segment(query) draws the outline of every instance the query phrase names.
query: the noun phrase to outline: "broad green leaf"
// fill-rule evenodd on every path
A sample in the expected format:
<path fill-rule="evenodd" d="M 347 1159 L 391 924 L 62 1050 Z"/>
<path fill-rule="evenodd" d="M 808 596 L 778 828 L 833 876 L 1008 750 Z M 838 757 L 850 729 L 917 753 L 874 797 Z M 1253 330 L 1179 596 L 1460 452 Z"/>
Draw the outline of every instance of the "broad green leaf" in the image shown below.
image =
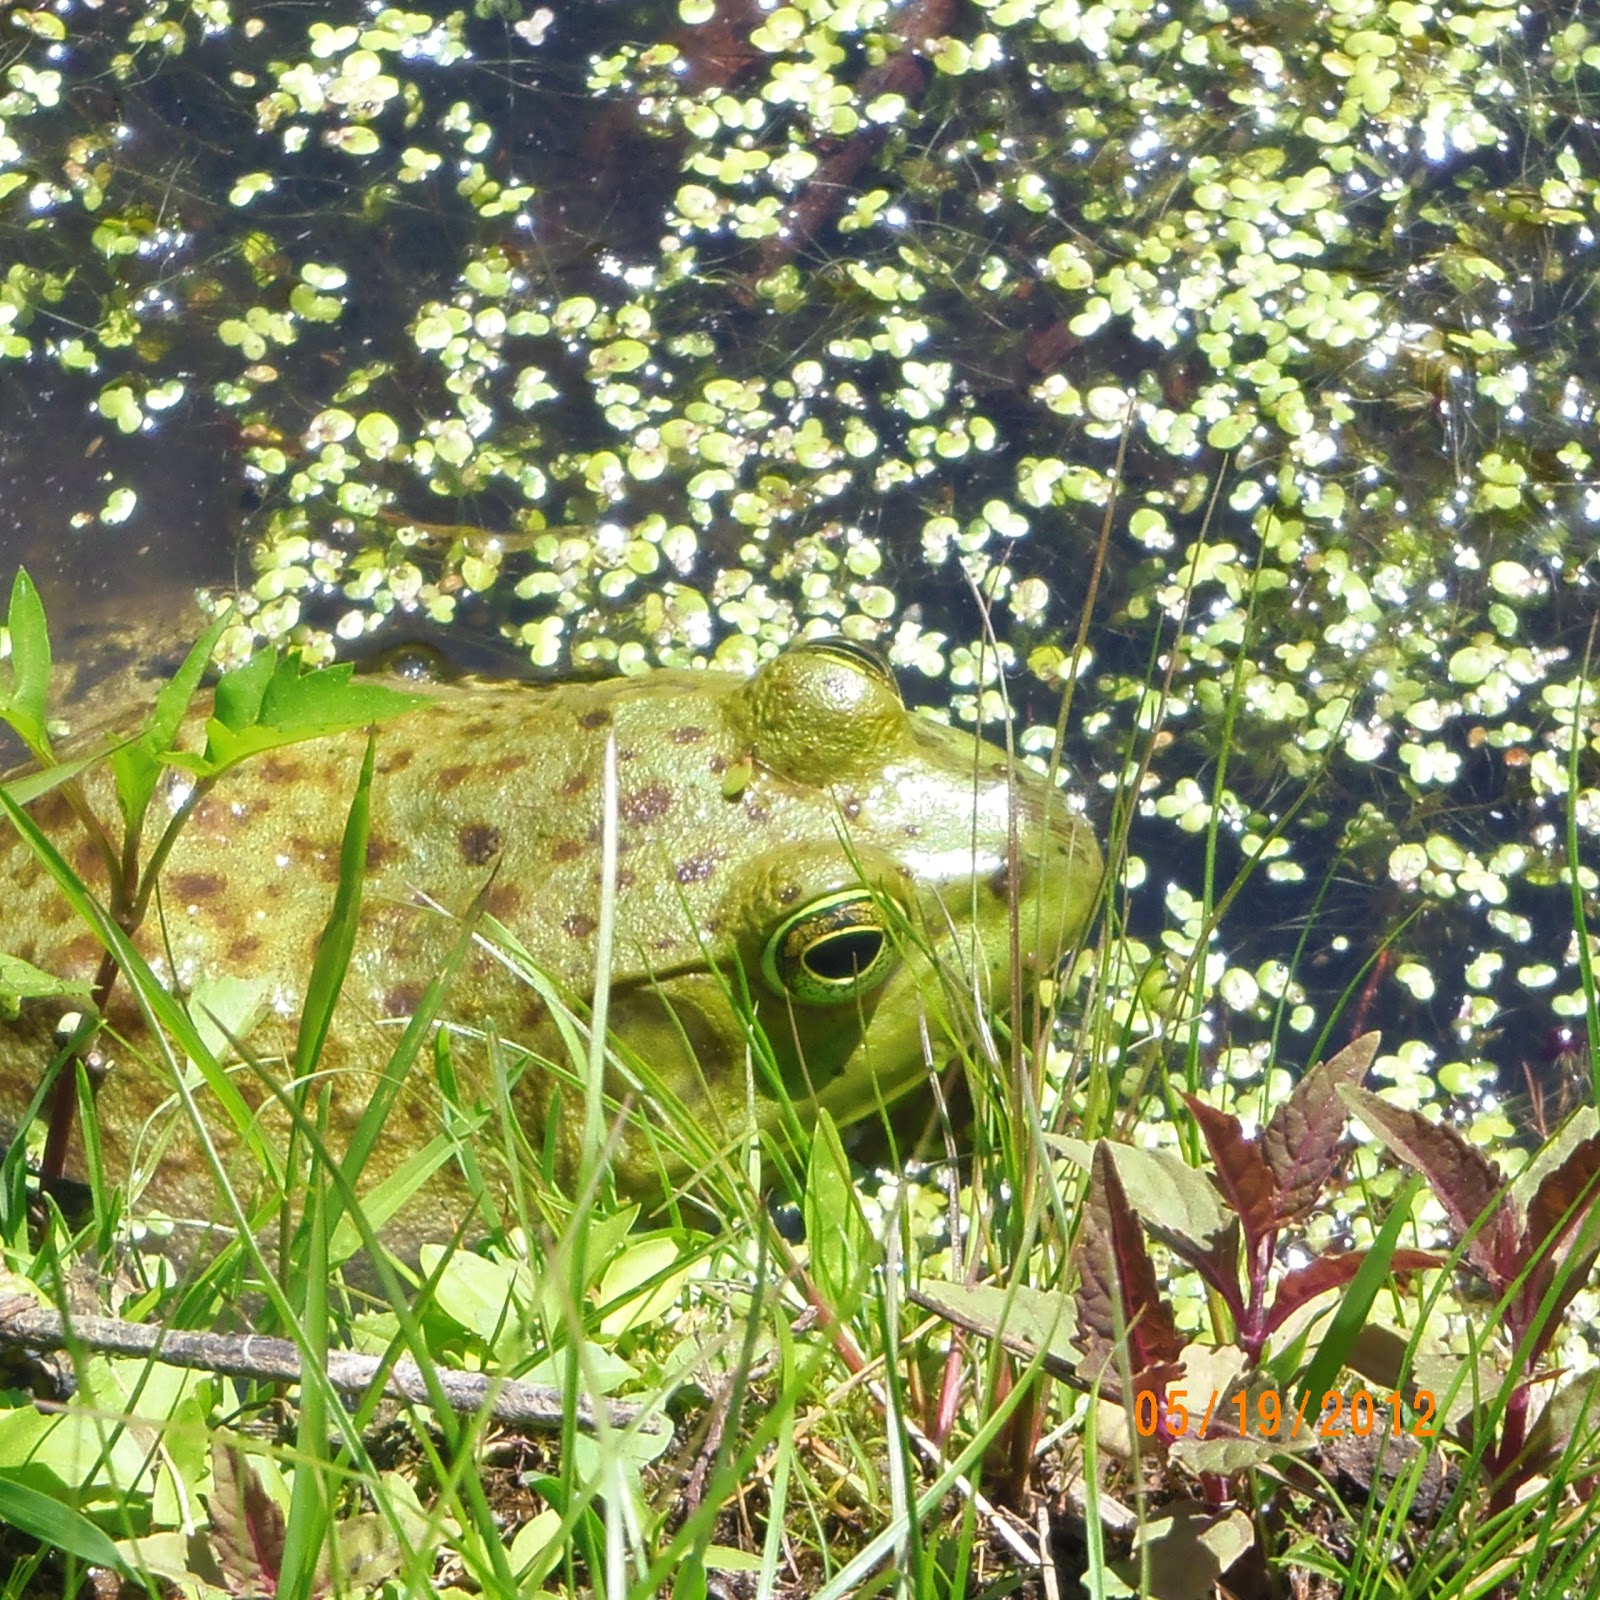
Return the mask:
<path fill-rule="evenodd" d="M 306 672 L 294 660 L 285 660 L 268 683 L 260 720 L 272 727 L 287 729 L 309 729 L 352 728 L 383 720 L 428 703 L 426 697 L 402 693 L 377 682 L 353 679 L 353 666 L 344 664 Z"/>
<path fill-rule="evenodd" d="M 926 1279 L 910 1296 L 916 1304 L 984 1337 L 999 1339 L 1007 1348 L 1029 1361 L 1042 1353 L 1045 1369 L 1062 1377 L 1074 1374 L 1083 1357 L 1075 1341 L 1076 1319 L 1072 1299 L 1063 1293 L 1022 1286 L 972 1285 Z"/>
<path fill-rule="evenodd" d="M 633 1329 L 646 1327 L 666 1314 L 677 1302 L 681 1291 L 690 1274 L 690 1268 L 679 1265 L 684 1255 L 678 1235 L 661 1233 L 630 1242 L 608 1265 L 600 1286 L 599 1304 L 612 1307 L 604 1316 L 601 1326 L 606 1337 L 616 1338 Z"/>
<path fill-rule="evenodd" d="M 247 663 L 222 675 L 216 688 L 214 700 L 214 721 L 231 730 L 238 731 L 259 723 L 267 686 L 277 668 L 279 659 L 276 651 L 269 648 L 257 652 Z"/>
<path fill-rule="evenodd" d="M 1212 1250 L 1228 1226 L 1229 1215 L 1209 1177 L 1172 1152 L 1146 1150 L 1133 1146 L 1113 1144 L 1107 1146 L 1131 1202 L 1143 1221 L 1188 1242 L 1195 1251 Z M 1091 1165 L 1096 1145 L 1092 1142 L 1047 1134 L 1045 1143 L 1087 1172 Z"/>
<path fill-rule="evenodd" d="M 171 747 L 222 632 L 234 615 L 232 606 L 216 616 L 191 648 L 175 674 L 159 691 L 151 719 L 135 741 L 113 752 L 112 767 L 124 822 L 130 834 L 138 834 L 162 767 L 162 759 Z"/>
<path fill-rule="evenodd" d="M 18 569 L 12 588 L 7 621 L 10 638 L 10 663 L 9 686 L 0 705 L 0 711 L 28 746 L 37 752 L 45 750 L 51 652 L 44 609 L 37 590 L 25 569 Z"/>
<path fill-rule="evenodd" d="M 0 1520 L 51 1547 L 92 1565 L 104 1567 L 128 1577 L 133 1575 L 125 1560 L 111 1540 L 81 1513 L 11 1478 L 0 1475 Z"/>
<path fill-rule="evenodd" d="M 1105 1593 L 1109 1596 L 1150 1594 L 1163 1596 L 1163 1600 L 1197 1600 L 1214 1593 L 1221 1577 L 1256 1543 L 1255 1530 L 1247 1513 L 1237 1509 L 1226 1512 L 1186 1511 L 1155 1517 L 1142 1524 L 1136 1535 L 1137 1553 L 1132 1557 L 1111 1563 Z"/>
<path fill-rule="evenodd" d="M 15 1016 L 18 1001 L 29 999 L 62 997 L 87 1001 L 93 992 L 90 982 L 60 979 L 15 956 L 0 953 L 0 1014 Z"/>
<path fill-rule="evenodd" d="M 227 974 L 197 982 L 189 995 L 188 1010 L 201 1037 L 220 1062 L 229 1058 L 271 1009 L 272 985 L 265 979 L 250 979 Z"/>
<path fill-rule="evenodd" d="M 421 1248 L 419 1259 L 424 1273 L 431 1273 L 444 1261 L 435 1292 L 435 1304 L 444 1314 L 491 1346 L 510 1329 L 518 1328 L 522 1317 L 534 1301 L 538 1289 L 530 1267 L 523 1262 L 491 1261 L 469 1252 L 429 1244 Z"/>
<path fill-rule="evenodd" d="M 352 679 L 353 668 L 349 663 L 305 672 L 295 658 L 276 659 L 272 651 L 262 651 L 243 667 L 223 676 L 217 687 L 213 717 L 207 721 L 205 753 L 169 752 L 164 761 L 204 778 L 214 777 L 254 754 L 352 730 L 387 720 L 428 703 L 426 697 L 399 692 L 379 683 Z"/>

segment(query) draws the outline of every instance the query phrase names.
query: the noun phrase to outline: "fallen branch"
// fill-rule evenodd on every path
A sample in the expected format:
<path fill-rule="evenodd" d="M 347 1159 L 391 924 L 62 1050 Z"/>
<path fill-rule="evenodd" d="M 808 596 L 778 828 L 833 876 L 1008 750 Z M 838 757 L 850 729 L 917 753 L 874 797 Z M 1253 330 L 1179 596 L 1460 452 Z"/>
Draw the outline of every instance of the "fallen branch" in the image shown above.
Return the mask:
<path fill-rule="evenodd" d="M 92 1316 L 65 1318 L 23 1296 L 0 1300 L 0 1343 L 44 1351 L 81 1348 L 108 1354 L 145 1358 L 168 1365 L 230 1377 L 270 1382 L 302 1383 L 301 1354 L 292 1341 L 264 1336 L 185 1332 Z M 451 1409 L 463 1413 L 483 1411 L 500 1423 L 541 1432 L 560 1432 L 569 1414 L 569 1402 L 556 1387 L 437 1367 L 433 1374 Z M 384 1396 L 431 1406 L 430 1388 L 417 1364 L 407 1357 L 389 1364 L 384 1357 L 330 1350 L 325 1378 L 340 1394 L 363 1394 L 383 1374 Z M 603 1410 L 608 1427 L 658 1434 L 671 1428 L 665 1418 L 636 1403 L 606 1402 Z M 593 1433 L 599 1424 L 595 1406 L 585 1397 L 570 1403 L 578 1428 Z"/>

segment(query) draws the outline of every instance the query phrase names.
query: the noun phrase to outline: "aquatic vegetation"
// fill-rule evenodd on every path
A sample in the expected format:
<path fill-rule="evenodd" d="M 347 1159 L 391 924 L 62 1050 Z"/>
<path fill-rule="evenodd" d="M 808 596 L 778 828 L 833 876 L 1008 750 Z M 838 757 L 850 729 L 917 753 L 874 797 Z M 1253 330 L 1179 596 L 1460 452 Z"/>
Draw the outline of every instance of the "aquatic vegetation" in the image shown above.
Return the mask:
<path fill-rule="evenodd" d="M 1083 747 L 1114 787 L 1149 711 L 1139 662 L 1154 639 L 1175 654 L 1136 855 L 1217 821 L 1298 919 L 1332 860 L 1371 889 L 1327 908 L 1356 944 L 1425 903 L 1440 933 L 1400 952 L 1384 999 L 1462 1073 L 1492 1054 L 1507 1009 L 1570 1020 L 1583 1009 L 1570 952 L 1523 903 L 1563 875 L 1562 807 L 1573 805 L 1584 841 L 1600 823 L 1588 760 L 1569 795 L 1567 748 L 1594 736 L 1572 625 L 1591 588 L 1593 371 L 1569 320 L 1585 289 L 1598 158 L 1580 108 L 1600 50 L 1587 25 L 1487 4 L 1439 25 L 1433 7 L 1407 3 L 1275 8 L 1270 24 L 1221 6 L 1000 4 L 817 4 L 665 8 L 621 45 L 601 17 L 380 11 L 318 21 L 224 5 L 13 13 L 0 102 L 0 315 L 12 384 L 48 370 L 104 422 L 103 475 L 72 490 L 81 537 L 126 536 L 175 515 L 119 446 L 223 422 L 251 491 L 254 580 L 226 652 L 289 636 L 318 658 L 407 616 L 503 634 L 540 667 L 716 660 L 744 667 L 806 627 L 880 640 L 970 717 L 998 716 L 1002 670 L 1060 685 L 1062 645 L 1125 440 L 1105 614 L 1077 671 Z M 1279 952 L 1210 950 L 1217 1035 L 1255 1035 L 1281 982 Z M 1162 917 L 1180 942 L 1205 942 L 1206 890 L 1188 871 Z M 1324 800 L 1283 829 L 1284 787 L 1328 768 Z M 1227 783 L 1197 784 L 1234 684 Z M 203 93 L 218 134 L 201 146 L 166 97 Z M 986 596 L 1000 648 L 976 638 L 954 571 Z M 119 85 L 120 122 L 72 83 L 92 71 Z"/>
<path fill-rule="evenodd" d="M 1278 1106 L 1330 1027 L 1381 1025 L 1389 1046 L 1372 1071 L 1388 1103 L 1446 1116 L 1509 1171 L 1527 1157 L 1506 1141 L 1592 1091 L 1600 724 L 1586 644 L 1596 584 L 1595 360 L 1588 330 L 1600 161 L 1592 120 L 1600 27 L 1550 5 L 1371 0 L 1261 7 L 1141 0 L 805 0 L 764 10 L 738 0 L 631 8 L 626 38 L 608 8 L 484 3 L 437 15 L 384 7 L 311 15 L 214 1 L 8 11 L 0 53 L 0 536 L 91 568 L 204 526 L 211 556 L 172 564 L 227 588 L 242 487 L 249 570 L 226 659 L 287 639 L 317 660 L 424 629 L 501 640 L 539 671 L 762 660 L 807 631 L 877 642 L 960 721 L 1016 719 L 1019 751 L 1097 776 L 1121 851 L 1117 934 L 1096 972 L 1097 1038 L 1037 1052 L 1048 1115 L 1100 1125 L 1126 1096 L 1152 1137 L 1197 1147 L 1176 1089 L 1250 1119 Z M 1350 1215 L 1380 1214 L 1400 1184 L 1362 1147 Z M 1025 1256 L 1032 1235 L 1004 1206 L 1006 1249 Z M 1317 1248 L 1350 1224 L 1345 1213 L 1307 1221 Z M 1170 1082 L 1169 1126 L 1134 1091 Z M 1199 1324 L 1205 1305 L 1174 1290 L 1179 1325 Z M 1421 1205 L 1422 1243 L 1437 1243 L 1448 1219 Z M 1070 635 L 1097 577 L 1083 651 Z"/>

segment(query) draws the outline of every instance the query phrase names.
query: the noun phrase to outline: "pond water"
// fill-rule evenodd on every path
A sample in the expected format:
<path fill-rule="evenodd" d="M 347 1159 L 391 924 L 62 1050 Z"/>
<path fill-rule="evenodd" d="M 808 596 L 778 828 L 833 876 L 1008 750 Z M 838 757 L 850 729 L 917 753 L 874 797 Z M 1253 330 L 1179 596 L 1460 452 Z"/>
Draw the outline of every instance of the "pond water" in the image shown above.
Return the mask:
<path fill-rule="evenodd" d="M 424 637 L 471 663 L 552 675 L 708 659 L 747 666 L 800 631 L 841 631 L 884 648 L 913 695 L 971 721 L 1017 708 L 1023 748 L 1045 754 L 1106 516 L 1109 539 L 1071 709 L 1066 762 L 1102 825 L 1132 785 L 1120 1014 L 1126 1048 L 1182 1055 L 1193 1036 L 1210 1080 L 1262 1081 L 1271 1048 L 1300 1066 L 1349 988 L 1337 1041 L 1358 1021 L 1383 1023 L 1386 1077 L 1504 1139 L 1499 1094 L 1589 1075 L 1578 942 L 1593 911 L 1600 805 L 1594 696 L 1583 673 L 1597 580 L 1595 249 L 1600 28 L 1553 6 L 1341 0 L 1333 6 L 888 0 L 438 7 L 62 3 L 8 10 L 0 43 L 0 565 L 36 575 L 64 637 L 145 619 L 171 645 L 170 597 L 238 591 L 244 612 L 225 649 L 293 638 L 318 660 Z M 1157 1015 L 1133 998 L 1153 967 L 1175 984 L 1198 949 L 1208 979 L 1196 1030 L 1179 1000 Z M 1216 928 L 1215 903 L 1252 862 L 1249 884 Z"/>

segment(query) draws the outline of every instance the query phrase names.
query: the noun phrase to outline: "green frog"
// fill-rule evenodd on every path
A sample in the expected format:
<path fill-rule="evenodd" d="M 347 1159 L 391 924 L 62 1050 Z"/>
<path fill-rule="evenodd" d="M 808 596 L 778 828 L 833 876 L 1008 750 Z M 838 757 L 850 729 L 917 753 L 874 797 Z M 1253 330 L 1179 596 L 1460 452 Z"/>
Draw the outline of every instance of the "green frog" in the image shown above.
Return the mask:
<path fill-rule="evenodd" d="M 494 1205 L 509 1184 L 491 1060 L 502 1069 L 516 1123 L 539 1160 L 570 1182 L 581 1148 L 583 1020 L 595 998 L 602 899 L 605 765 L 609 745 L 615 770 L 614 930 L 607 996 L 612 1054 L 606 1078 L 618 1188 L 656 1196 L 757 1129 L 777 1136 L 792 1108 L 804 1122 L 825 1108 L 839 1124 L 871 1114 L 924 1081 L 952 1037 L 972 1042 L 975 1004 L 1008 1004 L 1016 952 L 1022 989 L 1051 972 L 1088 923 L 1103 868 L 1089 828 L 1060 793 L 986 742 L 907 710 L 886 667 L 844 640 L 797 643 L 747 677 L 715 670 L 667 670 L 586 685 L 435 685 L 420 706 L 378 728 L 360 925 L 316 1078 L 330 1090 L 326 1144 L 342 1152 L 431 980 L 455 964 L 438 1021 L 451 1035 L 448 1070 L 424 1047 L 405 1078 L 357 1186 L 367 1192 L 404 1168 L 434 1167 L 416 1194 L 385 1221 L 385 1238 L 402 1251 L 454 1232 L 465 1208 Z M 296 1022 L 339 878 L 341 838 L 368 741 L 360 732 L 324 737 L 247 759 L 205 794 L 179 835 L 136 943 L 161 981 L 199 1013 L 224 991 L 253 998 L 256 1017 L 229 1020 L 230 1075 L 273 1149 L 285 1148 L 290 1121 L 261 1080 L 294 1059 Z M 177 1064 L 157 1050 L 125 982 L 118 982 L 90 1063 L 105 1169 L 152 1207 L 194 1225 L 224 1217 L 213 1175 L 173 1093 Z M 103 951 L 14 831 L 0 863 L 7 886 L 0 947 L 60 977 L 91 978 Z M 50 1055 L 61 1008 L 32 1003 L 0 1031 L 0 1118 L 15 1126 Z M 33 803 L 32 817 L 102 900 L 104 867 L 59 789 Z M 244 1147 L 203 1084 L 194 1096 L 245 1199 L 253 1194 Z M 175 771 L 150 811 L 145 843 L 186 794 L 187 776 Z M 469 1179 L 443 1131 L 478 1120 Z M 99 815 L 116 815 L 109 776 L 90 770 L 84 781 Z M 700 1136 L 687 1150 L 667 1130 L 687 1127 Z"/>

